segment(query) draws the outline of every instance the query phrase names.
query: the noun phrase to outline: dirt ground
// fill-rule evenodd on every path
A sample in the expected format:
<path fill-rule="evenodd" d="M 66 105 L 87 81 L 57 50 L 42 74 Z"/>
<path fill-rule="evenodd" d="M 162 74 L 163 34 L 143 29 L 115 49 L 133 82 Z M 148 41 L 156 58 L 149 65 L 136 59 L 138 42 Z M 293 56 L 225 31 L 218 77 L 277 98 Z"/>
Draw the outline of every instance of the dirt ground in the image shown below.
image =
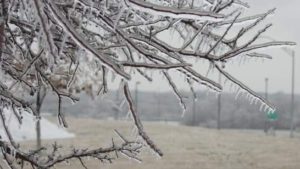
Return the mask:
<path fill-rule="evenodd" d="M 288 138 L 288 133 L 284 132 L 278 132 L 276 136 L 264 136 L 263 131 L 233 130 L 224 130 L 218 131 L 214 129 L 210 129 L 195 127 L 189 127 L 161 122 L 144 122 L 145 128 L 148 133 L 164 153 L 164 157 L 159 159 L 149 151 L 145 150 L 142 155 L 143 163 L 138 163 L 134 161 L 123 158 L 118 159 L 112 164 L 104 163 L 91 159 L 85 159 L 87 166 L 92 169 L 98 168 L 105 169 L 200 169 L 300 169 L 300 138 L 298 137 L 292 139 Z M 99 146 L 107 146 L 111 145 L 111 137 L 117 138 L 114 131 L 115 128 L 130 139 L 132 135 L 133 127 L 132 122 L 107 120 L 82 119 L 68 118 L 70 127 L 69 131 L 75 133 L 76 137 L 72 139 L 61 140 L 57 140 L 58 143 L 71 147 L 71 145 L 76 145 L 84 148 L 87 144 L 89 148 Z M 78 161 L 67 164 L 60 165 L 55 167 L 61 169 L 75 169 L 83 168 Z M 35 144 L 28 142 L 22 144 L 23 148 L 29 148 Z M 54 140 L 50 141 L 43 141 L 43 145 L 51 144 Z"/>

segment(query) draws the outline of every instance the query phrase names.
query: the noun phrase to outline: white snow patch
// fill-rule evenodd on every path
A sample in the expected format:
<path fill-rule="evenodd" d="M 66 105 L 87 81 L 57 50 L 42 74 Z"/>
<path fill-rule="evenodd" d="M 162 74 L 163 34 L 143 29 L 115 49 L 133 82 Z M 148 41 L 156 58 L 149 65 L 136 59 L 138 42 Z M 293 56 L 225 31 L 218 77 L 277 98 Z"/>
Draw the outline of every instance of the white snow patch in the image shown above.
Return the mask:
<path fill-rule="evenodd" d="M 14 115 L 11 110 L 5 109 L 2 111 L 5 113 L 6 121 L 9 130 L 12 135 L 13 139 L 18 142 L 23 141 L 32 140 L 36 140 L 36 124 L 37 118 L 27 112 L 22 112 L 23 120 L 22 119 L 22 124 L 20 125 L 17 119 Z M 46 119 L 42 117 L 40 121 L 41 125 L 41 138 L 42 140 L 53 139 L 61 139 L 72 138 L 76 136 L 72 133 L 70 133 L 63 128 L 58 127 L 58 125 L 52 123 Z M 2 140 L 7 141 L 8 141 L 8 139 L 3 126 L 2 122 L 0 122 L 0 134 L 2 138 Z"/>

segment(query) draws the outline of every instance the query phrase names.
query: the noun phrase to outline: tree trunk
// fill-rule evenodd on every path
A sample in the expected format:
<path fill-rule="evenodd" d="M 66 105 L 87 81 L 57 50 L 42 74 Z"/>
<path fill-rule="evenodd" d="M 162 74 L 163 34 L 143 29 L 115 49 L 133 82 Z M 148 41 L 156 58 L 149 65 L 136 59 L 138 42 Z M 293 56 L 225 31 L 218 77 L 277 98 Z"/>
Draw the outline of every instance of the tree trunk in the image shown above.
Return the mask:
<path fill-rule="evenodd" d="M 6 0 L 0 0 L 0 62 L 1 60 L 4 47 L 4 43 L 5 37 L 4 35 L 5 31 L 5 24 L 7 20 L 8 12 L 8 1 Z"/>
<path fill-rule="evenodd" d="M 41 110 L 46 94 L 46 88 L 42 86 L 41 79 L 39 79 L 38 81 L 40 88 L 39 86 L 38 91 L 36 97 L 37 97 L 36 102 L 36 111 L 39 119 L 37 120 L 36 125 L 37 142 L 37 149 L 40 149 L 42 145 L 41 138 Z"/>

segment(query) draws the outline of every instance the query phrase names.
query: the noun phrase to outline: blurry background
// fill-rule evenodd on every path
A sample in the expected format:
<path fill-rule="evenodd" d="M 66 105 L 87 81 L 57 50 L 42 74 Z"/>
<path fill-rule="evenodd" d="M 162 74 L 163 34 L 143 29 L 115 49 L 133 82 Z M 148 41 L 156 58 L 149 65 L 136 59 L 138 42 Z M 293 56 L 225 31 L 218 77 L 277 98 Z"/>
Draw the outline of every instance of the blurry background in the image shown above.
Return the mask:
<path fill-rule="evenodd" d="M 198 99 L 195 102 L 195 106 L 193 109 L 193 101 L 191 93 L 182 93 L 185 95 L 188 108 L 183 117 L 182 116 L 182 110 L 175 96 L 170 92 L 149 92 L 137 91 L 138 101 L 138 108 L 142 121 L 156 121 L 177 122 L 181 124 L 200 126 L 212 128 L 217 128 L 218 100 L 215 94 L 202 91 L 197 92 Z M 250 104 L 249 100 L 242 96 L 236 97 L 236 95 L 231 93 L 222 93 L 221 98 L 221 127 L 224 128 L 257 129 L 263 129 L 265 124 L 266 112 L 260 111 L 260 104 Z M 73 104 L 67 101 L 63 104 L 63 110 L 69 115 L 67 116 L 106 119 L 115 119 L 117 120 L 126 119 L 128 109 L 126 104 L 121 108 L 120 106 L 124 98 L 122 94 L 115 91 L 112 91 L 103 98 L 97 98 L 93 99 L 89 96 L 84 94 L 81 95 L 81 99 L 77 104 Z M 289 129 L 290 125 L 290 95 L 280 92 L 272 94 L 269 94 L 269 101 L 277 107 L 278 119 L 276 122 L 276 129 Z M 57 103 L 56 96 L 52 96 L 48 95 L 43 106 L 43 112 L 47 112 L 55 116 L 57 112 Z M 294 120 L 295 128 L 300 127 L 300 95 L 295 95 L 295 115 Z M 264 96 L 264 92 L 259 94 Z"/>
<path fill-rule="evenodd" d="M 294 112 L 293 118 L 295 134 L 295 139 L 289 139 L 289 130 L 291 126 L 292 88 L 292 56 L 279 47 L 266 52 L 274 58 L 266 61 L 257 60 L 237 61 L 228 64 L 225 69 L 262 96 L 268 96 L 268 100 L 277 108 L 278 119 L 272 123 L 277 131 L 275 136 L 266 136 L 263 130 L 268 125 L 267 112 L 260 110 L 260 104 L 253 104 L 243 96 L 236 97 L 235 92 L 230 92 L 227 85 L 218 102 L 218 96 L 214 93 L 208 92 L 203 88 L 196 88 L 197 100 L 193 100 L 192 94 L 186 91 L 186 86 L 181 88 L 181 92 L 185 97 L 188 108 L 184 115 L 176 97 L 170 90 L 168 85 L 156 71 L 153 76 L 155 80 L 151 83 L 147 82 L 141 77 L 131 83 L 133 98 L 137 104 L 137 108 L 145 125 L 146 130 L 153 139 L 166 154 L 162 160 L 154 161 L 151 153 L 146 154 L 145 162 L 141 165 L 124 160 L 118 161 L 112 165 L 104 165 L 103 168 L 168 168 L 173 169 L 200 168 L 251 169 L 255 168 L 272 169 L 299 169 L 300 147 L 300 58 L 299 45 L 289 50 L 295 51 Z M 110 144 L 114 129 L 122 130 L 125 136 L 130 136 L 133 125 L 131 121 L 127 124 L 128 116 L 128 108 L 123 102 L 124 96 L 115 90 L 119 87 L 110 82 L 110 90 L 108 94 L 101 98 L 84 94 L 81 94 L 81 99 L 76 105 L 64 99 L 63 110 L 68 117 L 67 119 L 70 124 L 70 131 L 76 135 L 75 139 L 68 139 L 60 142 L 63 144 L 95 147 Z M 266 39 L 271 39 L 293 41 L 300 44 L 299 0 L 247 0 L 251 6 L 248 15 L 263 13 L 272 8 L 277 7 L 275 15 L 269 18 L 265 22 L 275 24 L 267 34 Z M 43 115 L 57 123 L 55 117 L 57 113 L 57 99 L 55 95 L 48 94 L 42 108 Z M 175 81 L 178 87 L 184 86 L 185 82 L 179 77 Z M 199 69 L 207 69 L 207 64 L 199 61 Z M 94 168 L 99 167 L 98 161 L 87 163 Z M 220 131 L 214 129 L 218 127 L 218 111 L 220 115 Z M 59 168 L 74 168 L 76 162 L 70 166 L 64 166 Z M 265 78 L 268 78 L 267 91 L 265 84 Z M 44 140 L 43 145 L 52 143 Z M 170 39 L 172 43 L 176 43 L 176 39 Z M 25 144 L 34 146 L 35 142 Z M 218 75 L 214 79 L 218 81 Z"/>

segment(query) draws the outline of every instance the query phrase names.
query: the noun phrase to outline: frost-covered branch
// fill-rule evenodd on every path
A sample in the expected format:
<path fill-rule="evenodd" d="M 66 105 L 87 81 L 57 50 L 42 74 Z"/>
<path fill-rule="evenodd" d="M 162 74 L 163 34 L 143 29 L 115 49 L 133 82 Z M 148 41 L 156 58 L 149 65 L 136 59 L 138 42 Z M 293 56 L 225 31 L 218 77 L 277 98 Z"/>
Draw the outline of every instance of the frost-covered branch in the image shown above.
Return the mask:
<path fill-rule="evenodd" d="M 78 100 L 77 93 L 85 92 L 94 98 L 94 94 L 103 95 L 109 92 L 111 84 L 117 81 L 109 81 L 108 77 L 118 77 L 127 101 L 135 125 L 138 130 L 138 135 L 148 147 L 161 156 L 161 151 L 148 136 L 143 127 L 131 97 L 128 85 L 130 81 L 135 81 L 135 71 L 151 83 L 156 77 L 149 75 L 148 71 L 160 71 L 184 110 L 186 109 L 184 97 L 173 77 L 175 73 L 184 77 L 192 92 L 195 93 L 193 85 L 199 85 L 218 92 L 223 91 L 223 86 L 217 82 L 205 72 L 200 71 L 197 60 L 202 60 L 211 65 L 209 69 L 215 69 L 230 82 L 239 88 L 239 94 L 246 93 L 247 97 L 260 102 L 264 108 L 274 110 L 274 106 L 227 72 L 222 67 L 231 60 L 240 57 L 271 58 L 270 56 L 255 50 L 279 46 L 292 46 L 296 43 L 283 41 L 258 42 L 259 38 L 268 31 L 272 24 L 268 24 L 261 29 L 257 29 L 270 15 L 274 14 L 275 9 L 268 10 L 264 13 L 248 16 L 243 13 L 251 6 L 241 0 L 187 0 L 183 1 L 163 0 L 72 0 L 1 0 L 0 4 L 0 99 L 1 103 L 0 110 L 6 111 L 10 109 L 19 120 L 21 125 L 22 119 L 17 112 L 26 111 L 39 118 L 36 110 L 27 99 L 38 94 L 40 87 L 45 88 L 47 92 L 54 92 L 57 96 L 58 109 L 57 114 L 59 122 L 66 127 L 67 125 L 62 108 L 62 98 L 68 98 L 74 101 Z M 13 159 L 20 159 L 30 164 L 35 168 L 48 168 L 69 159 L 77 159 L 86 168 L 84 157 L 91 156 L 103 161 L 113 161 L 112 157 L 108 154 L 118 152 L 132 159 L 139 161 L 138 155 L 140 142 L 127 142 L 122 136 L 124 144 L 118 146 L 114 144 L 109 149 L 81 150 L 74 149 L 70 154 L 58 156 L 60 150 L 55 145 L 48 161 L 41 161 L 40 153 L 23 153 L 13 142 L 13 137 L 9 143 L 0 142 L 5 159 L 12 169 L 16 167 Z M 127 147 L 133 144 L 138 145 L 137 149 Z M 172 43 L 171 37 L 176 40 L 176 44 Z M 3 115 L 2 121 L 6 119 Z"/>
<path fill-rule="evenodd" d="M 135 123 L 136 128 L 137 126 L 139 136 L 141 137 L 152 150 L 160 156 L 163 156 L 163 154 L 162 152 L 155 144 L 150 138 L 145 131 L 144 132 L 143 126 L 138 113 L 135 108 L 131 95 L 128 85 L 128 84 L 125 83 L 124 86 L 124 94 L 129 105 L 129 108 L 133 119 Z"/>
<path fill-rule="evenodd" d="M 130 158 L 137 158 L 137 156 L 140 152 L 142 145 L 136 142 L 121 140 L 124 142 L 119 144 L 112 142 L 112 146 L 106 148 L 90 149 L 73 149 L 68 152 L 61 154 L 62 147 L 55 144 L 48 149 L 52 149 L 52 153 L 48 154 L 47 152 L 47 148 L 43 147 L 37 151 L 31 152 L 23 152 L 21 149 L 12 147 L 8 144 L 6 142 L 0 141 L 0 145 L 2 153 L 5 157 L 5 161 L 8 163 L 11 168 L 17 168 L 18 164 L 17 161 L 21 161 L 22 164 L 27 163 L 34 168 L 39 168 L 44 169 L 51 168 L 57 164 L 72 160 L 78 160 L 84 165 L 83 159 L 91 157 L 96 159 L 102 162 L 107 162 L 112 163 L 117 157 L 118 159 L 118 154 L 122 154 L 126 156 L 130 156 Z M 43 153 L 45 155 L 40 155 Z"/>

